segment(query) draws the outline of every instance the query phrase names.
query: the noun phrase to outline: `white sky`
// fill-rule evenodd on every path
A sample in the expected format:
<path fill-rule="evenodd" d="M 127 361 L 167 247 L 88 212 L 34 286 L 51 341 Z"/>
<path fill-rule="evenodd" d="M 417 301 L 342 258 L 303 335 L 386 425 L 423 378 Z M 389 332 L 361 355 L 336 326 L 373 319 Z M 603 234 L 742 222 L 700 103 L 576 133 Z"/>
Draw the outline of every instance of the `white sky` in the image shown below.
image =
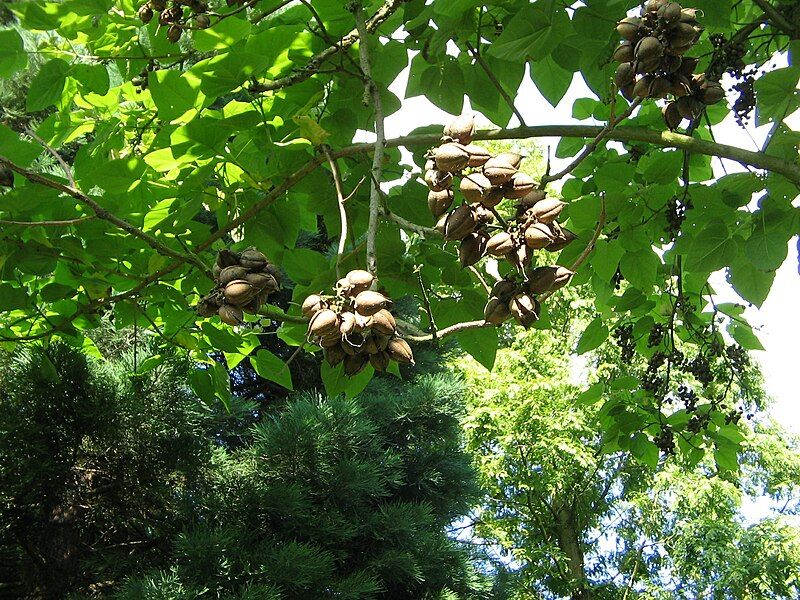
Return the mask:
<path fill-rule="evenodd" d="M 798 402 L 798 386 L 794 379 L 799 364 L 797 343 L 800 336 L 800 312 L 797 300 L 800 296 L 800 277 L 798 273 L 798 259 L 795 239 L 791 240 L 787 260 L 777 273 L 770 295 L 760 310 L 750 307 L 745 314 L 755 327 L 766 351 L 755 353 L 763 368 L 768 393 L 776 400 L 770 412 L 783 426 L 800 435 L 800 406 Z M 568 92 L 557 107 L 553 108 L 540 94 L 527 74 L 517 94 L 517 107 L 528 125 L 578 123 L 572 116 L 572 104 L 577 97 L 594 97 L 580 76 L 576 75 Z M 404 135 L 421 125 L 444 124 L 452 117 L 421 97 L 404 99 L 402 109 L 386 119 L 386 135 L 391 138 Z M 755 150 L 768 131 L 768 127 L 750 128 L 749 135 L 738 126 L 732 116 L 713 128 L 717 142 Z M 725 283 L 721 273 L 713 277 L 714 286 L 723 301 L 742 301 Z M 407 68 L 389 88 L 403 100 L 408 76 Z M 800 110 L 788 120 L 793 129 L 800 130 Z M 541 145 L 555 148 L 558 139 L 541 138 L 536 141 Z M 725 161 L 727 172 L 741 171 L 742 167 L 736 163 Z M 553 158 L 553 171 L 557 170 L 568 162 Z M 715 159 L 715 172 L 722 174 L 721 161 Z M 582 124 L 592 124 L 592 120 L 583 120 Z M 510 125 L 519 125 L 515 117 Z"/>

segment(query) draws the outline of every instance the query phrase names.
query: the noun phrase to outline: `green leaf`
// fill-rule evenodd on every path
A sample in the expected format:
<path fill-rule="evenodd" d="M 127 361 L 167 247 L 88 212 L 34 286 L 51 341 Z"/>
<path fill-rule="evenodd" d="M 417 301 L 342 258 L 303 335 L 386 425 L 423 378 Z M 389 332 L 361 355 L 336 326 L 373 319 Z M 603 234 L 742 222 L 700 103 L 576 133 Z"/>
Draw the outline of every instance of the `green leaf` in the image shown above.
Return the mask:
<path fill-rule="evenodd" d="M 53 59 L 44 64 L 31 83 L 27 97 L 26 107 L 29 112 L 37 112 L 55 104 L 60 101 L 70 67 L 68 63 L 60 59 Z"/>
<path fill-rule="evenodd" d="M 562 9 L 556 10 L 546 8 L 543 3 L 536 3 L 521 10 L 512 16 L 501 34 L 490 47 L 488 51 L 490 55 L 507 60 L 516 61 L 524 61 L 530 58 L 541 59 L 548 55 L 558 44 L 565 35 L 565 30 L 569 25 L 569 20 L 566 14 Z"/>
<path fill-rule="evenodd" d="M 747 260 L 741 257 L 732 263 L 728 273 L 728 279 L 731 284 L 739 295 L 745 300 L 752 303 L 758 307 L 760 307 L 766 299 L 772 286 L 775 276 L 775 271 L 767 272 L 757 269 Z"/>
<path fill-rule="evenodd" d="M 576 404 L 583 406 L 588 406 L 594 404 L 602 399 L 605 389 L 605 385 L 603 382 L 599 382 L 591 386 L 579 395 L 576 400 Z"/>
<path fill-rule="evenodd" d="M 100 64 L 96 65 L 81 64 L 77 64 L 70 67 L 69 75 L 75 79 L 88 91 L 103 95 L 107 94 L 109 89 L 109 76 L 105 65 Z"/>
<path fill-rule="evenodd" d="M 189 74 L 182 74 L 175 70 L 159 70 L 150 73 L 148 88 L 156 105 L 160 119 L 167 122 L 177 118 L 198 105 L 201 92 L 198 79 Z"/>
<path fill-rule="evenodd" d="M 250 360 L 253 367 L 257 374 L 266 379 L 273 381 L 290 390 L 294 390 L 289 367 L 281 359 L 266 349 L 259 349 L 255 356 L 251 356 Z"/>
<path fill-rule="evenodd" d="M 216 50 L 228 49 L 237 42 L 247 37 L 251 29 L 251 25 L 248 20 L 240 18 L 227 18 L 206 29 L 194 31 L 192 37 L 195 49 L 201 52 Z"/>
<path fill-rule="evenodd" d="M 595 349 L 599 347 L 608 337 L 609 331 L 602 318 L 597 317 L 587 326 L 577 344 L 576 352 L 580 355 Z"/>
<path fill-rule="evenodd" d="M 469 330 L 461 332 L 457 335 L 461 347 L 487 369 L 491 371 L 494 365 L 497 351 L 498 339 L 497 329 L 493 328 L 483 328 L 481 329 Z"/>
<path fill-rule="evenodd" d="M 719 221 L 712 221 L 700 232 L 694 238 L 687 253 L 685 266 L 690 270 L 708 273 L 716 271 L 730 264 L 736 257 L 738 253 L 738 247 L 736 243 L 731 237 L 727 226 Z"/>
<path fill-rule="evenodd" d="M 405 97 L 424 96 L 434 104 L 446 112 L 453 114 L 460 114 L 463 108 L 464 88 L 464 76 L 457 60 L 453 57 L 448 55 L 442 60 L 434 64 L 427 63 L 422 54 L 418 54 L 412 61 Z"/>
<path fill-rule="evenodd" d="M 644 249 L 634 252 L 625 252 L 620 260 L 620 270 L 623 275 L 632 285 L 641 290 L 648 293 L 652 287 L 656 282 L 656 277 L 658 269 L 661 263 L 658 256 L 651 249 Z"/>
<path fill-rule="evenodd" d="M 530 65 L 532 78 L 537 88 L 545 98 L 552 106 L 556 106 L 564 96 L 569 88 L 572 80 L 573 72 L 566 71 L 555 62 L 550 54 L 537 61 L 532 61 Z"/>
<path fill-rule="evenodd" d="M 766 73 L 756 80 L 755 84 L 756 98 L 756 125 L 762 125 L 776 121 L 780 121 L 800 106 L 800 91 L 797 87 L 800 76 L 800 66 L 792 66 L 774 70 Z"/>
<path fill-rule="evenodd" d="M 0 30 L 0 77 L 10 77 L 16 72 L 26 67 L 27 63 L 27 54 L 24 49 L 22 38 L 14 29 Z"/>
<path fill-rule="evenodd" d="M 631 452 L 633 456 L 643 463 L 652 468 L 657 467 L 660 453 L 658 448 L 645 434 L 638 432 L 633 436 L 630 447 Z"/>
<path fill-rule="evenodd" d="M 737 321 L 732 321 L 729 330 L 734 340 L 743 348 L 747 350 L 758 350 L 763 351 L 765 349 L 758 337 L 755 334 L 750 326 Z"/>

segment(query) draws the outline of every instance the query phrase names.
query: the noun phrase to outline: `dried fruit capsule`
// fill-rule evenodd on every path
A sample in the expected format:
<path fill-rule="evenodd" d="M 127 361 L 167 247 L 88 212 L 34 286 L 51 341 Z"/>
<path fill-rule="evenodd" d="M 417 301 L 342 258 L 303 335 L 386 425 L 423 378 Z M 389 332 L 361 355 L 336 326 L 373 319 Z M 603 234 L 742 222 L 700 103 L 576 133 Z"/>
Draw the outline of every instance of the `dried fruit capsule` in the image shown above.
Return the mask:
<path fill-rule="evenodd" d="M 354 313 L 347 311 L 341 313 L 340 316 L 339 333 L 346 336 L 358 331 L 358 323 Z"/>
<path fill-rule="evenodd" d="M 255 248 L 248 248 L 242 252 L 240 260 L 241 266 L 251 270 L 260 270 L 268 263 L 266 256 Z"/>
<path fill-rule="evenodd" d="M 302 303 L 301 311 L 304 316 L 309 318 L 322 309 L 327 308 L 327 304 L 321 296 L 314 294 L 310 294 Z"/>
<path fill-rule="evenodd" d="M 360 293 L 355 297 L 354 305 L 357 312 L 363 316 L 371 316 L 383 309 L 390 309 L 394 303 L 391 300 L 378 292 L 368 290 Z"/>
<path fill-rule="evenodd" d="M 518 153 L 510 151 L 498 153 L 494 158 L 498 161 L 501 161 L 509 164 L 515 168 L 515 170 L 519 168 L 524 157 Z"/>
<path fill-rule="evenodd" d="M 261 301 L 259 296 L 254 296 L 246 305 L 242 306 L 242 310 L 246 313 L 251 314 L 257 314 L 261 307 Z"/>
<path fill-rule="evenodd" d="M 535 182 L 532 177 L 524 173 L 518 171 L 512 177 L 502 188 L 504 197 L 511 199 L 518 199 L 524 197 L 535 188 Z"/>
<path fill-rule="evenodd" d="M 496 297 L 490 297 L 484 309 L 484 320 L 495 325 L 500 325 L 510 317 L 511 313 L 508 300 L 502 300 Z"/>
<path fill-rule="evenodd" d="M 459 249 L 459 260 L 462 267 L 471 266 L 475 264 L 486 255 L 487 249 L 488 234 L 484 231 L 479 231 L 470 234 L 462 240 Z"/>
<path fill-rule="evenodd" d="M 550 226 L 554 234 L 555 238 L 553 242 L 544 249 L 550 252 L 558 252 L 577 239 L 576 234 L 554 222 Z"/>
<path fill-rule="evenodd" d="M 369 355 L 369 361 L 370 363 L 376 371 L 381 372 L 385 371 L 388 366 L 390 361 L 390 357 L 388 353 L 384 351 L 380 351 Z"/>
<path fill-rule="evenodd" d="M 702 112 L 703 104 L 698 100 L 692 96 L 685 96 L 677 99 L 675 102 L 676 107 L 683 118 L 691 120 Z"/>
<path fill-rule="evenodd" d="M 518 170 L 510 163 L 502 159 L 492 158 L 484 165 L 483 172 L 492 185 L 502 185 L 511 179 L 511 178 Z"/>
<path fill-rule="evenodd" d="M 507 231 L 502 231 L 495 234 L 487 241 L 486 252 L 491 255 L 497 257 L 502 257 L 514 250 L 514 242 L 512 237 Z"/>
<path fill-rule="evenodd" d="M 558 199 L 549 198 L 536 203 L 530 210 L 531 214 L 542 223 L 551 223 L 559 216 L 566 204 Z"/>
<path fill-rule="evenodd" d="M 664 4 L 658 8 L 657 12 L 658 18 L 669 24 L 679 21 L 682 15 L 682 9 L 681 5 L 675 2 L 669 2 Z"/>
<path fill-rule="evenodd" d="M 525 241 L 528 248 L 535 249 L 542 249 L 546 247 L 554 241 L 554 237 L 549 227 L 543 223 L 534 223 L 525 230 Z"/>
<path fill-rule="evenodd" d="M 722 100 L 725 96 L 725 91 L 719 83 L 715 82 L 707 82 L 706 86 L 701 91 L 700 100 L 707 105 L 712 105 Z"/>
<path fill-rule="evenodd" d="M 347 356 L 342 347 L 340 343 L 336 345 L 331 347 L 325 348 L 323 352 L 323 356 L 330 366 L 334 367 L 343 362 L 346 356 Z"/>
<path fill-rule="evenodd" d="M 441 191 L 452 187 L 453 179 L 452 174 L 448 172 L 433 169 L 425 171 L 424 180 L 431 191 Z"/>
<path fill-rule="evenodd" d="M 152 20 L 153 16 L 153 11 L 149 5 L 146 4 L 141 6 L 138 12 L 138 16 L 142 22 L 142 23 L 147 24 Z"/>
<path fill-rule="evenodd" d="M 470 154 L 466 150 L 465 146 L 457 143 L 445 143 L 436 149 L 433 154 L 436 165 L 440 171 L 453 172 L 457 172 L 463 170 L 469 163 Z"/>
<path fill-rule="evenodd" d="M 688 23 L 679 22 L 670 30 L 669 35 L 670 46 L 671 48 L 684 46 L 688 44 L 693 44 L 696 40 L 698 35 L 695 26 Z"/>
<path fill-rule="evenodd" d="M 205 14 L 198 14 L 195 19 L 196 25 L 198 29 L 207 29 L 211 24 L 210 18 Z"/>
<path fill-rule="evenodd" d="M 322 309 L 315 313 L 311 318 L 308 328 L 308 335 L 323 336 L 338 331 L 339 323 L 339 317 L 337 313 L 329 309 Z"/>
<path fill-rule="evenodd" d="M 628 17 L 621 20 L 618 24 L 616 29 L 619 35 L 625 40 L 632 42 L 636 41 L 638 39 L 640 30 L 642 23 L 641 19 L 637 17 Z"/>
<path fill-rule="evenodd" d="M 377 333 L 388 336 L 394 334 L 396 329 L 396 321 L 392 314 L 387 309 L 381 309 L 371 316 L 370 328 Z"/>
<path fill-rule="evenodd" d="M 616 62 L 625 63 L 633 62 L 635 59 L 634 49 L 631 42 L 622 42 L 615 50 L 611 58 Z"/>
<path fill-rule="evenodd" d="M 526 285 L 526 290 L 531 294 L 541 294 L 551 290 L 555 290 L 560 288 L 567 284 L 574 273 L 565 267 L 557 266 L 544 266 L 535 268 L 531 273 Z"/>
<path fill-rule="evenodd" d="M 363 354 L 349 355 L 344 358 L 344 371 L 346 375 L 353 376 L 359 373 L 366 365 L 369 361 L 369 355 L 364 353 Z"/>
<path fill-rule="evenodd" d="M 349 287 L 349 293 L 351 296 L 355 296 L 361 292 L 369 289 L 375 280 L 374 275 L 366 270 L 356 269 L 347 273 L 346 277 Z"/>
<path fill-rule="evenodd" d="M 244 318 L 244 314 L 242 309 L 238 307 L 229 305 L 224 305 L 219 308 L 218 313 L 220 320 L 229 325 L 237 325 L 242 323 Z"/>
<path fill-rule="evenodd" d="M 483 166 L 488 161 L 491 156 L 488 150 L 475 144 L 469 144 L 464 146 L 464 148 L 469 155 L 468 164 L 467 166 L 475 168 Z"/>
<path fill-rule="evenodd" d="M 247 274 L 244 279 L 250 283 L 260 292 L 266 293 L 267 295 L 278 291 L 279 286 L 272 274 L 261 272 Z"/>
<path fill-rule="evenodd" d="M 512 315 L 519 324 L 526 328 L 530 327 L 534 323 L 539 319 L 540 307 L 539 301 L 527 294 L 521 294 L 513 297 L 509 303 L 509 307 Z"/>
<path fill-rule="evenodd" d="M 673 130 L 679 126 L 683 118 L 675 102 L 670 102 L 662 108 L 662 115 L 668 129 Z"/>
<path fill-rule="evenodd" d="M 632 61 L 627 63 L 623 63 L 618 66 L 615 73 L 614 80 L 617 87 L 621 88 L 634 82 L 636 70 Z"/>
<path fill-rule="evenodd" d="M 436 219 L 448 211 L 454 200 L 453 191 L 448 189 L 440 191 L 430 191 L 428 195 L 428 206 L 431 213 Z"/>
<path fill-rule="evenodd" d="M 662 56 L 664 48 L 661 42 L 657 37 L 649 36 L 641 39 L 635 46 L 635 55 L 637 60 L 642 61 L 648 61 Z"/>
<path fill-rule="evenodd" d="M 248 274 L 246 269 L 238 265 L 234 266 L 226 267 L 220 271 L 218 279 L 220 284 L 224 286 L 235 280 L 244 280 Z"/>
<path fill-rule="evenodd" d="M 168 41 L 172 43 L 177 43 L 180 39 L 184 30 L 177 24 L 174 24 L 169 27 L 168 31 L 167 36 Z"/>
<path fill-rule="evenodd" d="M 644 98 L 648 97 L 652 83 L 654 79 L 653 77 L 648 75 L 641 78 L 637 81 L 633 89 L 633 94 L 637 97 Z"/>
<path fill-rule="evenodd" d="M 220 268 L 224 268 L 230 266 L 239 265 L 239 263 L 241 256 L 240 254 L 227 249 L 224 249 L 219 251 L 217 256 L 216 263 Z"/>
<path fill-rule="evenodd" d="M 445 239 L 450 241 L 461 240 L 469 234 L 474 231 L 477 224 L 475 216 L 470 206 L 466 204 L 463 204 L 448 214 L 445 221 L 444 234 Z"/>
<path fill-rule="evenodd" d="M 239 306 L 246 304 L 254 297 L 257 295 L 258 291 L 252 284 L 245 280 L 233 280 L 225 286 L 223 294 L 226 300 L 230 303 Z"/>
<path fill-rule="evenodd" d="M 461 144 L 467 145 L 471 143 L 475 128 L 474 115 L 462 114 L 445 126 L 443 133 L 445 137 L 455 140 Z"/>
<path fill-rule="evenodd" d="M 472 203 L 477 202 L 482 202 L 488 190 L 492 187 L 491 182 L 482 173 L 472 173 L 462 178 L 459 188 L 462 193 L 468 202 Z"/>
<path fill-rule="evenodd" d="M 400 337 L 393 337 L 387 343 L 386 350 L 392 359 L 399 363 L 414 364 L 413 353 L 408 343 Z"/>
<path fill-rule="evenodd" d="M 652 98 L 664 98 L 669 92 L 672 86 L 672 82 L 665 77 L 656 77 L 651 84 L 649 95 Z"/>
<path fill-rule="evenodd" d="M 496 297 L 502 300 L 506 301 L 516 292 L 518 287 L 516 283 L 507 279 L 503 279 L 494 284 L 491 291 L 491 296 Z"/>
<path fill-rule="evenodd" d="M 211 298 L 205 297 L 200 300 L 196 306 L 196 311 L 200 316 L 205 317 L 211 317 L 218 313 L 220 306 L 215 300 Z"/>

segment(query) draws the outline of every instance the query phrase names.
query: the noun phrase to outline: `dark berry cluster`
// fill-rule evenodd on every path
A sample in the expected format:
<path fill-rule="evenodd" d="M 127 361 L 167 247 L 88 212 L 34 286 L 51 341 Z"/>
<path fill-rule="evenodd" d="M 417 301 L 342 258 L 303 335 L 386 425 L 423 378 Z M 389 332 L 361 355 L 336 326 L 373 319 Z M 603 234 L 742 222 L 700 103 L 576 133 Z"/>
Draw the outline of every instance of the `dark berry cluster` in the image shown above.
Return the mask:
<path fill-rule="evenodd" d="M 651 329 L 649 334 L 648 341 L 648 347 L 654 347 L 660 345 L 663 341 L 665 333 L 665 329 L 664 325 L 660 324 L 655 324 Z"/>
<path fill-rule="evenodd" d="M 614 338 L 621 351 L 621 357 L 623 361 L 628 362 L 633 359 L 635 351 L 635 342 L 632 335 L 633 329 L 633 325 L 628 322 L 617 327 L 614 332 Z"/>
<path fill-rule="evenodd" d="M 672 429 L 669 425 L 664 425 L 658 437 L 655 437 L 653 441 L 660 450 L 666 454 L 675 455 L 675 448 L 674 435 Z"/>
<path fill-rule="evenodd" d="M 683 223 L 686 218 L 686 212 L 693 207 L 691 201 L 688 197 L 682 201 L 677 197 L 673 197 L 667 204 L 665 212 L 667 223 L 667 232 L 671 239 L 675 239 L 679 233 Z"/>

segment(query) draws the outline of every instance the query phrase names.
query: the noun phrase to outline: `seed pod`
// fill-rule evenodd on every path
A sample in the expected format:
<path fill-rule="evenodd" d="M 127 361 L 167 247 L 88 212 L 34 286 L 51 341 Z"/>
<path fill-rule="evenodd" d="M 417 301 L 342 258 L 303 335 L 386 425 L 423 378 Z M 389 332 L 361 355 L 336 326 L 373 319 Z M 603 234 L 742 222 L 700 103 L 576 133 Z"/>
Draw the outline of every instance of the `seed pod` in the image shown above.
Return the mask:
<path fill-rule="evenodd" d="M 676 23 L 682 17 L 682 10 L 681 5 L 675 2 L 669 2 L 659 7 L 657 14 L 659 19 L 668 24 Z"/>
<path fill-rule="evenodd" d="M 238 266 L 241 256 L 240 254 L 227 249 L 223 249 L 218 252 L 216 263 L 221 269 L 230 266 Z"/>
<path fill-rule="evenodd" d="M 463 146 L 469 155 L 468 166 L 471 167 L 481 167 L 486 163 L 491 156 L 488 150 L 475 144 L 470 144 Z"/>
<path fill-rule="evenodd" d="M 508 163 L 516 169 L 520 169 L 519 168 L 524 157 L 518 153 L 510 151 L 498 153 L 494 158 L 498 161 Z"/>
<path fill-rule="evenodd" d="M 229 305 L 221 305 L 218 311 L 219 316 L 221 321 L 229 325 L 234 326 L 242 323 L 244 318 L 244 314 L 242 309 L 238 307 Z"/>
<path fill-rule="evenodd" d="M 690 94 L 690 88 L 684 77 L 680 75 L 676 74 L 672 76 L 672 85 L 670 89 L 670 93 L 676 98 L 679 98 Z"/>
<path fill-rule="evenodd" d="M 196 25 L 198 29 L 207 29 L 211 24 L 210 18 L 205 14 L 198 14 L 195 18 Z"/>
<path fill-rule="evenodd" d="M 424 177 L 424 181 L 431 191 L 442 191 L 451 188 L 453 181 L 452 174 L 450 173 L 433 169 L 434 170 L 426 170 Z"/>
<path fill-rule="evenodd" d="M 500 300 L 507 301 L 516 292 L 518 287 L 516 283 L 507 279 L 503 279 L 495 283 L 491 291 L 491 296 L 499 298 Z"/>
<path fill-rule="evenodd" d="M 369 361 L 369 355 L 364 353 L 361 354 L 349 355 L 344 358 L 344 371 L 347 376 L 353 376 L 360 373 Z"/>
<path fill-rule="evenodd" d="M 494 325 L 500 325 L 510 317 L 511 313 L 508 300 L 502 300 L 496 297 L 490 297 L 484 309 L 484 320 Z"/>
<path fill-rule="evenodd" d="M 268 263 L 262 268 L 262 272 L 272 275 L 279 287 L 280 286 L 281 278 L 281 272 L 279 267 L 270 263 Z"/>
<path fill-rule="evenodd" d="M 494 215 L 490 209 L 480 203 L 470 205 L 477 225 L 478 226 L 489 224 L 494 222 Z"/>
<path fill-rule="evenodd" d="M 664 77 L 656 77 L 651 84 L 649 96 L 652 98 L 665 98 L 669 92 L 672 86 L 671 80 Z"/>
<path fill-rule="evenodd" d="M 264 292 L 268 295 L 277 292 L 279 288 L 279 285 L 273 276 L 267 273 L 261 272 L 254 273 L 250 273 L 245 276 L 245 280 L 252 284 L 259 292 Z"/>
<path fill-rule="evenodd" d="M 475 230 L 477 224 L 475 216 L 470 206 L 466 204 L 463 204 L 447 215 L 445 223 L 444 239 L 451 241 L 460 240 Z"/>
<path fill-rule="evenodd" d="M 242 308 L 245 313 L 252 314 L 257 314 L 261 307 L 261 301 L 258 295 L 256 295 L 246 304 Z"/>
<path fill-rule="evenodd" d="M 349 285 L 350 295 L 355 296 L 361 292 L 369 289 L 373 283 L 375 278 L 373 274 L 365 270 L 355 269 L 357 270 L 352 270 L 346 275 L 346 279 Z"/>
<path fill-rule="evenodd" d="M 247 280 L 233 280 L 226 285 L 223 292 L 226 300 L 230 303 L 237 306 L 241 306 L 248 303 L 259 292 Z"/>
<path fill-rule="evenodd" d="M 354 313 L 347 311 L 340 313 L 340 322 L 338 332 L 346 336 L 358 331 L 358 324 Z"/>
<path fill-rule="evenodd" d="M 525 244 L 515 245 L 515 250 L 505 257 L 512 263 L 524 269 L 530 262 L 533 256 L 532 249 Z M 546 225 L 540 224 L 536 224 L 542 227 L 547 227 Z"/>
<path fill-rule="evenodd" d="M 487 243 L 489 236 L 485 231 L 481 230 L 470 234 L 462 240 L 459 249 L 459 260 L 462 267 L 472 266 L 485 256 L 487 251 Z"/>
<path fill-rule="evenodd" d="M 634 52 L 637 60 L 640 61 L 649 61 L 655 59 L 660 59 L 663 54 L 664 48 L 661 42 L 658 38 L 651 36 L 643 38 L 636 44 Z"/>
<path fill-rule="evenodd" d="M 542 223 L 551 223 L 560 215 L 566 203 L 556 199 L 550 198 L 537 202 L 530 210 L 531 214 Z"/>
<path fill-rule="evenodd" d="M 619 89 L 622 96 L 630 102 L 633 101 L 634 97 L 633 92 L 634 86 L 633 82 L 625 85 L 619 86 Z"/>
<path fill-rule="evenodd" d="M 670 30 L 669 35 L 670 47 L 672 48 L 684 46 L 688 44 L 693 44 L 696 39 L 698 34 L 694 26 L 688 23 L 679 22 Z"/>
<path fill-rule="evenodd" d="M 546 192 L 542 190 L 538 189 L 532 189 L 516 203 L 518 207 L 524 207 L 525 209 L 529 209 L 539 202 L 546 198 Z"/>
<path fill-rule="evenodd" d="M 555 222 L 549 224 L 555 236 L 554 241 L 544 249 L 550 252 L 557 252 L 563 249 L 577 239 L 577 235 L 568 229 L 562 227 Z"/>
<path fill-rule="evenodd" d="M 391 309 L 394 303 L 382 294 L 378 292 L 368 290 L 360 293 L 355 297 L 354 305 L 357 312 L 363 316 L 372 316 L 382 309 Z"/>
<path fill-rule="evenodd" d="M 318 339 L 318 343 L 321 348 L 328 348 L 337 346 L 341 346 L 342 337 L 337 331 L 322 336 Z"/>
<path fill-rule="evenodd" d="M 616 70 L 614 78 L 615 84 L 620 88 L 634 82 L 635 78 L 636 70 L 632 62 L 627 62 L 619 65 Z"/>
<path fill-rule="evenodd" d="M 527 329 L 538 320 L 541 308 L 539 302 L 533 297 L 527 294 L 520 294 L 513 297 L 509 303 L 510 312 L 518 323 Z"/>
<path fill-rule="evenodd" d="M 642 22 L 640 18 L 636 17 L 627 17 L 618 22 L 616 29 L 619 35 L 625 40 L 630 42 L 634 42 L 638 39 Z"/>
<path fill-rule="evenodd" d="M 241 266 L 251 270 L 260 270 L 268 263 L 266 256 L 255 248 L 248 248 L 242 252 L 240 260 Z"/>
<path fill-rule="evenodd" d="M 235 280 L 244 280 L 248 273 L 246 269 L 238 265 L 236 266 L 232 266 L 221 269 L 218 279 L 219 283 L 224 286 Z"/>
<path fill-rule="evenodd" d="M 554 237 L 550 228 L 545 223 L 534 223 L 525 230 L 525 240 L 527 247 L 535 250 L 545 248 L 554 241 Z"/>
<path fill-rule="evenodd" d="M 513 237 L 505 231 L 500 231 L 489 238 L 486 245 L 486 252 L 491 255 L 497 257 L 502 257 L 513 251 L 514 247 Z"/>
<path fill-rule="evenodd" d="M 675 102 L 677 108 L 682 117 L 686 119 L 692 119 L 701 113 L 703 108 L 703 104 L 692 96 L 685 96 L 677 99 Z"/>
<path fill-rule="evenodd" d="M 372 335 L 367 335 L 365 338 L 364 343 L 362 347 L 362 351 L 367 353 L 371 355 L 380 352 L 376 342 L 376 338 Z"/>
<path fill-rule="evenodd" d="M 636 97 L 645 98 L 649 95 L 651 85 L 654 79 L 652 76 L 646 75 L 638 80 L 635 85 L 633 89 L 633 93 Z"/>
<path fill-rule="evenodd" d="M 167 38 L 169 42 L 173 43 L 177 43 L 180 39 L 184 30 L 177 24 L 174 24 L 169 27 L 167 34 Z"/>
<path fill-rule="evenodd" d="M 343 336 L 341 344 L 344 351 L 347 355 L 354 355 L 364 353 L 364 346 L 366 339 L 364 335 L 357 332 L 355 332 L 347 336 Z"/>
<path fill-rule="evenodd" d="M 722 100 L 725 96 L 725 91 L 719 83 L 715 82 L 708 82 L 705 88 L 701 90 L 700 100 L 707 105 L 712 105 Z"/>
<path fill-rule="evenodd" d="M 445 137 L 455 140 L 459 143 L 466 145 L 471 143 L 475 128 L 474 115 L 462 114 L 447 125 L 444 129 L 443 133 Z"/>
<path fill-rule="evenodd" d="M 697 15 L 703 13 L 697 9 L 693 8 L 682 8 L 681 13 L 680 22 L 687 23 L 693 25 L 697 23 Z"/>
<path fill-rule="evenodd" d="M 144 25 L 148 23 L 153 19 L 153 11 L 149 5 L 145 4 L 140 7 L 138 11 L 138 16 Z"/>
<path fill-rule="evenodd" d="M 433 156 L 437 167 L 440 171 L 453 172 L 457 172 L 462 170 L 468 165 L 470 156 L 466 149 L 463 145 L 456 143 L 445 143 L 434 150 Z"/>
<path fill-rule="evenodd" d="M 518 171 L 512 164 L 504 160 L 495 157 L 488 160 L 483 169 L 483 173 L 493 185 L 501 186 L 509 180 Z"/>
<path fill-rule="evenodd" d="M 203 297 L 198 303 L 195 308 L 199 316 L 206 317 L 211 317 L 219 312 L 220 304 L 210 297 Z"/>
<path fill-rule="evenodd" d="M 337 344 L 337 345 L 323 349 L 323 356 L 330 366 L 334 367 L 343 362 L 346 356 L 347 356 L 342 347 L 341 344 Z"/>
<path fill-rule="evenodd" d="M 512 177 L 502 188 L 504 197 L 511 199 L 519 199 L 524 197 L 535 188 L 535 182 L 532 177 L 524 173 L 518 171 Z"/>
<path fill-rule="evenodd" d="M 662 59 L 662 67 L 664 71 L 671 74 L 680 71 L 683 63 L 683 59 L 679 56 L 675 56 L 670 54 L 665 54 Z"/>
<path fill-rule="evenodd" d="M 441 191 L 429 191 L 428 198 L 428 206 L 431 213 L 436 219 L 448 211 L 453 202 L 454 196 L 452 190 L 446 189 Z"/>
<path fill-rule="evenodd" d="M 678 71 L 681 75 L 688 78 L 692 76 L 699 63 L 699 59 L 692 57 L 681 57 L 681 65 Z"/>
<path fill-rule="evenodd" d="M 388 353 L 384 351 L 378 351 L 377 353 L 369 355 L 369 361 L 370 363 L 376 371 L 381 372 L 385 371 L 388 366 L 390 361 L 390 357 Z"/>
<path fill-rule="evenodd" d="M 645 12 L 656 14 L 661 6 L 665 5 L 669 0 L 648 0 L 645 6 Z"/>
<path fill-rule="evenodd" d="M 615 50 L 612 56 L 613 60 L 620 63 L 632 63 L 635 59 L 634 49 L 631 42 L 622 42 Z"/>
<path fill-rule="evenodd" d="M 461 192 L 469 203 L 482 202 L 486 196 L 488 191 L 492 188 L 491 182 L 482 173 L 472 173 L 462 178 L 459 188 Z"/>
<path fill-rule="evenodd" d="M 532 271 L 526 285 L 526 290 L 531 294 L 542 294 L 548 291 L 559 289 L 568 283 L 574 273 L 564 267 L 555 265 L 549 266 L 538 267 Z"/>
<path fill-rule="evenodd" d="M 683 118 L 675 102 L 670 102 L 662 108 L 662 114 L 665 123 L 668 129 L 673 130 L 679 126 Z"/>
<path fill-rule="evenodd" d="M 301 311 L 304 316 L 309 318 L 315 314 L 315 313 L 328 307 L 327 303 L 320 295 L 312 294 L 305 298 L 302 304 Z"/>
<path fill-rule="evenodd" d="M 387 309 L 382 309 L 371 316 L 370 326 L 371 330 L 383 335 L 391 335 L 395 333 L 396 329 L 396 321 L 392 314 Z"/>
<path fill-rule="evenodd" d="M 332 310 L 326 308 L 318 311 L 312 316 L 308 326 L 308 334 L 316 336 L 324 336 L 338 331 L 339 323 L 339 315 Z"/>
<path fill-rule="evenodd" d="M 413 353 L 408 343 L 400 337 L 393 337 L 387 342 L 386 351 L 392 359 L 399 363 L 414 364 Z"/>
<path fill-rule="evenodd" d="M 436 225 L 434 226 L 435 230 L 443 236 L 445 235 L 446 227 L 447 220 L 450 215 L 446 213 L 441 215 L 437 221 Z"/>

